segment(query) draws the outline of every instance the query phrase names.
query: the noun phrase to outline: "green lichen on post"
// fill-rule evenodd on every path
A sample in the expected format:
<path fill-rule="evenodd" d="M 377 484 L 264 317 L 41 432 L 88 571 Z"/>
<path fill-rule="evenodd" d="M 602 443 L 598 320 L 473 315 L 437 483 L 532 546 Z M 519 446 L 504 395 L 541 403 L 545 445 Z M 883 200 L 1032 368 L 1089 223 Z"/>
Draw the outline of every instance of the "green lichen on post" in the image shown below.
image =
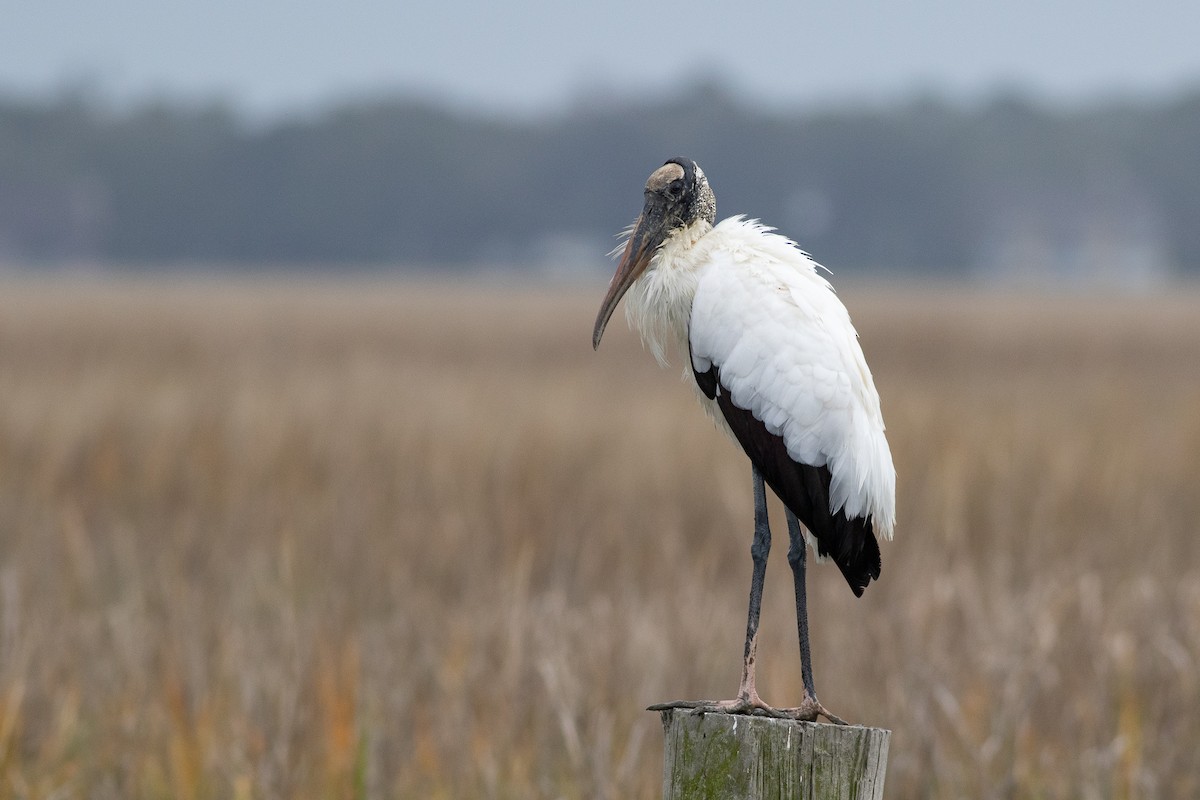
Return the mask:
<path fill-rule="evenodd" d="M 776 800 L 877 800 L 881 798 L 889 732 L 881 729 L 814 724 L 775 719 L 719 714 L 698 715 L 683 711 L 665 711 L 662 716 L 665 736 L 664 797 L 669 800 L 754 800 L 761 797 Z"/>
<path fill-rule="evenodd" d="M 726 731 L 718 727 L 706 726 L 702 728 L 686 725 L 671 727 L 670 722 L 674 711 L 663 712 L 664 730 L 675 734 L 674 751 L 680 767 L 679 773 L 681 780 L 678 787 L 681 797 L 696 798 L 713 798 L 738 796 L 739 791 L 744 792 L 745 787 L 738 785 L 737 780 L 741 773 L 735 768 L 741 758 L 742 742 L 738 737 L 726 735 Z M 685 769 L 687 764 L 704 764 L 706 768 L 699 770 Z"/>

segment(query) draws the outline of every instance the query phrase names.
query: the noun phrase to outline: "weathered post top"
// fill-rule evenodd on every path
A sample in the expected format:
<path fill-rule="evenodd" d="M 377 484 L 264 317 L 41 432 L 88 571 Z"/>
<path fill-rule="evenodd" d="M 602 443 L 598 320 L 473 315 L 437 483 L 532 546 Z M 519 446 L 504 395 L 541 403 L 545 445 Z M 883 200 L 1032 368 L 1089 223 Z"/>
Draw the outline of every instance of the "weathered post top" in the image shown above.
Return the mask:
<path fill-rule="evenodd" d="M 661 711 L 665 737 L 664 800 L 758 800 L 762 798 L 785 800 L 878 800 L 882 799 L 890 731 L 876 728 L 811 723 L 765 717 L 714 713 L 700 714 L 675 709 Z"/>

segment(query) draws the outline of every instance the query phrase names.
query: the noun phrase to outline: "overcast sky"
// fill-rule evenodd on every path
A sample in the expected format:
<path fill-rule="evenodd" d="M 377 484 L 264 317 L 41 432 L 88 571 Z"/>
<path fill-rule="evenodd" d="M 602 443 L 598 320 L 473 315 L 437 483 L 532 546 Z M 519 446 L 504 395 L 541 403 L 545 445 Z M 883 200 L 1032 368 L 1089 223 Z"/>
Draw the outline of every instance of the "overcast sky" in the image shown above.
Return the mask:
<path fill-rule="evenodd" d="M 556 110 L 573 98 L 595 92 L 660 92 L 698 78 L 717 78 L 750 99 L 778 104 L 892 98 L 923 89 L 969 98 L 1003 86 L 1023 87 L 1052 100 L 1084 101 L 1116 92 L 1166 94 L 1200 83 L 1200 3 L 1195 0 L 1093 0 L 978 2 L 971 0 L 886 0 L 811 3 L 798 0 L 743 2 L 621 0 L 583 5 L 564 0 L 506 0 L 502 2 L 347 0 L 312 4 L 289 0 L 0 0 L 0 91 L 36 94 L 70 84 L 91 84 L 120 99 L 176 94 L 193 99 L 224 98 L 258 115 L 318 107 L 347 94 L 368 95 L 384 90 L 414 91 L 462 106 L 524 113 Z"/>

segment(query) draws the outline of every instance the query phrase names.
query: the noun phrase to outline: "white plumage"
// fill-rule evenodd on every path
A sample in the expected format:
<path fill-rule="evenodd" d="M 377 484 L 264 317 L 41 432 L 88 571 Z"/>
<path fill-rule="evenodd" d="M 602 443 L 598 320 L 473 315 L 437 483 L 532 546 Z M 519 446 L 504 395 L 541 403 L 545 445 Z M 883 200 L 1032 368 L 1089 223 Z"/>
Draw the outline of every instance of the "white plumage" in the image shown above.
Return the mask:
<path fill-rule="evenodd" d="M 788 239 L 757 223 L 736 216 L 715 224 L 716 200 L 703 171 L 690 159 L 675 158 L 653 172 L 646 184 L 644 206 L 621 249 L 622 257 L 597 316 L 592 339 L 596 348 L 617 304 L 626 297 L 626 313 L 657 360 L 665 365 L 670 350 L 687 356 L 685 371 L 710 418 L 742 446 L 753 466 L 755 518 L 750 599 L 742 677 L 736 699 L 727 701 L 679 701 L 650 708 L 695 708 L 706 712 L 757 713 L 811 720 L 820 715 L 841 723 L 817 700 L 811 670 L 805 583 L 805 531 L 818 553 L 832 558 L 857 596 L 882 574 L 877 535 L 891 540 L 895 523 L 895 476 L 876 390 L 848 313 L 812 259 Z M 761 701 L 755 686 L 754 667 L 761 596 L 771 539 L 766 500 L 767 485 L 782 499 L 788 514 L 788 560 L 794 577 L 804 699 L 795 709 L 776 709 Z"/>
<path fill-rule="evenodd" d="M 732 216 L 713 227 L 701 219 L 664 242 L 627 295 L 626 314 L 656 358 L 665 365 L 669 348 L 692 355 L 684 378 L 719 364 L 721 381 L 737 407 L 748 410 L 774 434 L 783 436 L 789 456 L 801 464 L 830 467 L 830 511 L 852 517 L 871 516 L 876 534 L 891 540 L 895 522 L 895 472 L 885 434 L 879 398 L 848 313 L 812 259 L 788 239 L 755 222 Z M 717 403 L 696 390 L 712 421 L 732 436 Z"/>

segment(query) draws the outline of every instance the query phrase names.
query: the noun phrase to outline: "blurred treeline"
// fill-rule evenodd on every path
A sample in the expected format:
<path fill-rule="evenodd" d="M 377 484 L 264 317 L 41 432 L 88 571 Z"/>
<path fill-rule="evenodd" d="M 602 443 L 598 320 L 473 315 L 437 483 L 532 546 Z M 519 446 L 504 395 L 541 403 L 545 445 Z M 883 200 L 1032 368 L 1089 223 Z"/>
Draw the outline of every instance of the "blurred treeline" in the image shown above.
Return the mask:
<path fill-rule="evenodd" d="M 720 216 L 743 213 L 779 227 L 824 262 L 843 270 L 924 271 L 977 276 L 1042 275 L 1129 283 L 1200 272 L 1200 91 L 1157 100 L 1116 100 L 1068 109 L 1051 108 L 1010 92 L 967 103 L 920 97 L 889 105 L 780 111 L 749 107 L 718 86 L 699 85 L 674 96 L 639 101 L 591 97 L 556 115 L 534 119 L 498 118 L 408 97 L 362 99 L 301 116 L 253 122 L 228 106 L 157 102 L 119 109 L 83 91 L 39 99 L 0 98 L 0 263 L 29 266 L 93 263 L 138 267 L 217 264 L 227 267 L 365 265 L 453 269 L 488 263 L 565 270 L 595 268 L 640 208 L 642 183 L 652 169 L 674 154 L 696 158 L 717 190 Z"/>

